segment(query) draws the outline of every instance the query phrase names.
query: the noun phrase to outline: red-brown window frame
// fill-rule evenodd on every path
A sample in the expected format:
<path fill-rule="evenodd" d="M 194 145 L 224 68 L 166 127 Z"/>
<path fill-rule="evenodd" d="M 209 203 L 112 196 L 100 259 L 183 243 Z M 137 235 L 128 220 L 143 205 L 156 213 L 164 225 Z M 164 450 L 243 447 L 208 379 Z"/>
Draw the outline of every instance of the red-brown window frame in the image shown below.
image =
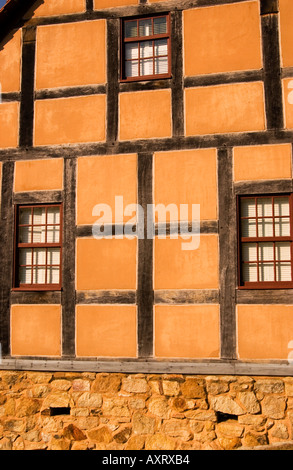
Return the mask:
<path fill-rule="evenodd" d="M 237 199 L 237 217 L 238 239 L 238 289 L 289 289 L 293 288 L 293 193 L 278 193 L 275 194 L 238 195 Z M 291 243 L 290 252 L 291 250 L 291 281 L 261 281 L 253 282 L 243 281 L 242 270 L 243 261 L 242 260 L 242 243 L 255 243 L 257 244 L 263 242 L 286 242 L 286 241 Z M 290 236 L 256 237 L 242 237 L 241 230 L 241 201 L 244 199 L 248 199 L 255 198 L 255 200 L 267 197 L 272 197 L 272 207 L 274 207 L 274 197 L 289 197 L 289 214 Z M 274 211 L 272 215 L 268 217 L 273 219 L 273 227 L 276 227 L 274 222 L 275 218 L 280 218 L 280 216 L 275 216 Z M 259 271 L 259 262 L 258 258 L 256 262 L 257 266 L 257 274 Z M 276 261 L 274 258 L 274 269 L 276 269 Z M 256 219 L 258 218 L 256 212 Z M 258 255 L 258 248 L 257 253 Z"/>
<path fill-rule="evenodd" d="M 140 81 L 170 78 L 171 76 L 171 40 L 170 13 L 162 13 L 160 14 L 155 14 L 146 16 L 142 16 L 130 17 L 122 19 L 121 24 L 121 33 L 120 31 L 121 38 L 120 42 L 121 46 L 121 51 L 120 58 L 121 56 L 120 67 L 120 81 L 125 82 Z M 139 75 L 134 77 L 125 77 L 125 66 L 126 62 L 125 55 L 125 44 L 135 42 L 139 43 L 149 41 L 154 41 L 160 39 L 167 39 L 168 72 L 164 74 Z M 125 38 L 124 33 L 125 23 L 127 22 L 137 20 L 137 31 L 139 32 L 138 24 L 139 20 L 144 20 L 151 19 L 153 25 L 153 19 L 161 17 L 166 17 L 167 23 L 167 33 L 148 36 L 139 36 L 131 38 Z M 139 54 L 138 59 L 138 71 L 140 74 L 140 63 L 141 59 Z M 155 56 L 154 51 L 154 42 L 153 45 L 153 54 L 152 58 L 154 64 L 154 59 L 161 56 Z M 138 45 L 138 51 L 140 51 L 140 47 Z"/>
<path fill-rule="evenodd" d="M 15 206 L 15 218 L 14 241 L 14 258 L 13 281 L 13 290 L 18 291 L 59 291 L 62 287 L 62 244 L 63 222 L 63 208 L 62 203 L 48 203 L 46 204 L 19 204 Z M 22 248 L 60 248 L 59 279 L 59 283 L 49 284 L 51 283 L 37 284 L 20 284 L 19 279 L 19 250 Z M 60 224 L 53 224 L 54 225 L 59 225 L 59 243 L 19 243 L 19 226 L 20 228 L 19 219 L 20 209 L 24 208 L 33 210 L 33 208 L 41 208 L 44 207 L 58 207 L 60 210 Z M 46 259 L 45 269 L 47 278 L 47 266 L 49 266 Z M 43 225 L 50 226 L 51 224 L 47 224 L 47 219 L 45 224 L 40 224 Z M 32 272 L 34 265 L 32 259 Z M 33 224 L 28 224 L 32 226 Z M 37 226 L 38 224 L 33 225 Z"/>

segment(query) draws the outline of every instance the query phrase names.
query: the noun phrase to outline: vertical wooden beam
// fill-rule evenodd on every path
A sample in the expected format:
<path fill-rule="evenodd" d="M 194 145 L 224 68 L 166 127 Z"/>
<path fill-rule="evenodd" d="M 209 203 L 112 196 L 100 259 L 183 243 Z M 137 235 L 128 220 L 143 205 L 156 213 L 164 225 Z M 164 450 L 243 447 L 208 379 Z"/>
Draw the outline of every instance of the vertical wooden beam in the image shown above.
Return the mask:
<path fill-rule="evenodd" d="M 35 59 L 36 37 L 36 27 L 29 27 L 27 28 L 23 28 L 22 35 L 22 61 L 21 90 L 20 113 L 19 136 L 19 147 L 31 147 L 33 143 L 34 115 L 34 93 L 35 71 Z"/>
<path fill-rule="evenodd" d="M 63 258 L 62 281 L 63 287 L 61 299 L 62 307 L 62 352 L 64 357 L 75 357 L 75 257 L 75 236 L 76 218 L 75 214 L 76 202 L 76 158 L 69 158 L 64 160 L 64 188 L 63 211 Z"/>
<path fill-rule="evenodd" d="M 282 94 L 281 71 L 280 49 L 279 18 L 277 10 L 278 6 L 278 2 L 275 1 L 261 0 L 261 20 L 262 42 L 264 77 L 265 97 L 267 129 L 282 129 L 284 125 L 283 98 Z"/>
<path fill-rule="evenodd" d="M 119 77 L 119 47 L 120 27 L 120 23 L 119 19 L 108 19 L 107 22 L 107 142 L 112 143 L 117 142 L 118 130 L 118 107 Z"/>
<path fill-rule="evenodd" d="M 93 1 L 94 0 L 86 0 L 86 9 L 87 13 L 88 13 L 92 12 L 94 8 Z"/>
<path fill-rule="evenodd" d="M 236 359 L 236 294 L 237 248 L 236 201 L 234 195 L 233 184 L 232 161 L 232 148 L 222 148 L 218 150 L 218 193 L 219 215 L 219 255 L 220 277 L 220 322 L 221 356 L 222 359 Z"/>
<path fill-rule="evenodd" d="M 182 11 L 173 11 L 171 14 L 171 56 L 172 78 L 171 86 L 172 94 L 172 129 L 174 137 L 184 136 L 184 95 L 183 72 L 183 49 L 182 26 Z"/>
<path fill-rule="evenodd" d="M 144 211 L 144 237 L 138 239 L 138 257 L 137 280 L 137 322 L 138 354 L 140 358 L 152 357 L 153 353 L 153 306 L 154 302 L 153 281 L 153 239 L 147 237 L 147 205 L 153 203 L 153 155 L 150 153 L 138 153 L 138 202 L 142 207 Z"/>
<path fill-rule="evenodd" d="M 4 162 L 2 168 L 2 183 L 0 237 L 1 241 L 0 248 L 0 257 L 1 261 L 0 266 L 0 339 L 2 354 L 4 357 L 10 355 L 10 307 L 13 272 L 13 259 L 14 223 L 13 198 L 14 166 L 14 162 Z"/>

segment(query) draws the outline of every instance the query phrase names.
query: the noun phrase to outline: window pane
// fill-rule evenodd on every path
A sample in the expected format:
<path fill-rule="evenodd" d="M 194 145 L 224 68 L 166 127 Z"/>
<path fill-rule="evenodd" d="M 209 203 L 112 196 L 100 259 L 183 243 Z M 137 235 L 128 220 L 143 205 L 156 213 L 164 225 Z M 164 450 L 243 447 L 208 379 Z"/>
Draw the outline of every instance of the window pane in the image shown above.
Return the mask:
<path fill-rule="evenodd" d="M 27 227 L 19 227 L 19 243 L 31 243 L 31 238 L 32 230 L 31 226 Z"/>
<path fill-rule="evenodd" d="M 19 265 L 31 265 L 32 263 L 32 250 L 29 248 L 24 248 L 19 250 Z"/>
<path fill-rule="evenodd" d="M 149 58 L 153 57 L 153 42 L 151 41 L 145 41 L 140 44 L 140 57 L 143 58 Z"/>
<path fill-rule="evenodd" d="M 127 61 L 125 65 L 125 71 L 126 77 L 135 77 L 139 75 L 138 70 L 138 61 Z"/>
<path fill-rule="evenodd" d="M 152 58 L 150 59 L 145 59 L 141 60 L 140 65 L 140 74 L 141 76 L 146 75 L 152 75 L 154 74 L 153 67 L 153 60 Z"/>
<path fill-rule="evenodd" d="M 259 243 L 259 249 L 258 247 L 259 255 L 259 261 L 273 261 L 274 259 L 274 243 Z"/>
<path fill-rule="evenodd" d="M 138 59 L 138 48 L 139 46 L 137 42 L 133 43 L 129 43 L 125 44 L 125 56 L 126 60 L 133 59 Z"/>
<path fill-rule="evenodd" d="M 46 241 L 46 227 L 45 225 L 43 226 L 34 226 L 33 229 L 33 243 L 45 243 Z"/>
<path fill-rule="evenodd" d="M 273 228 L 273 219 L 269 218 L 264 219 L 260 218 L 262 219 L 258 219 L 258 236 L 261 237 L 271 237 L 274 235 Z"/>
<path fill-rule="evenodd" d="M 290 221 L 289 217 L 286 217 L 282 218 L 275 218 L 275 236 L 290 236 Z"/>
<path fill-rule="evenodd" d="M 290 261 L 291 259 L 291 246 L 290 242 L 276 242 L 275 245 L 275 252 L 276 260 L 281 261 Z"/>
<path fill-rule="evenodd" d="M 256 217 L 256 210 L 255 199 L 253 198 L 246 198 L 241 200 L 241 216 L 244 217 Z"/>
<path fill-rule="evenodd" d="M 156 40 L 154 41 L 155 49 L 155 56 L 167 56 L 168 54 L 167 39 L 159 39 L 161 40 Z"/>
<path fill-rule="evenodd" d="M 151 19 L 146 19 L 144 20 L 140 20 L 139 23 L 139 36 L 143 37 L 145 36 L 149 36 L 153 34 L 152 31 L 152 23 Z"/>
<path fill-rule="evenodd" d="M 60 249 L 58 248 L 48 248 L 47 255 L 47 264 L 52 265 L 60 265 Z"/>
<path fill-rule="evenodd" d="M 34 249 L 33 252 L 33 264 L 36 265 L 45 265 L 46 263 L 46 249 L 40 248 L 42 249 Z"/>
<path fill-rule="evenodd" d="M 155 74 L 164 74 L 168 73 L 168 59 L 167 57 L 164 57 L 160 58 L 156 58 L 155 61 Z"/>
<path fill-rule="evenodd" d="M 242 219 L 241 222 L 241 233 L 242 237 L 256 237 L 257 233 L 256 232 L 256 219 Z"/>
<path fill-rule="evenodd" d="M 60 224 L 60 208 L 58 207 L 48 207 L 47 212 L 47 224 Z"/>
<path fill-rule="evenodd" d="M 274 275 L 274 263 L 270 262 L 268 263 L 261 263 L 259 266 L 259 281 L 262 282 L 272 282 L 275 280 Z"/>
<path fill-rule="evenodd" d="M 154 34 L 166 34 L 167 32 L 167 18 L 165 17 L 160 17 L 158 18 L 154 18 Z"/>
<path fill-rule="evenodd" d="M 272 198 L 270 197 L 266 197 L 268 198 L 258 198 L 257 201 L 257 207 L 258 217 L 264 217 L 271 216 L 273 215 L 272 210 Z"/>
<path fill-rule="evenodd" d="M 19 283 L 22 284 L 31 284 L 32 267 L 20 267 L 19 272 Z"/>
<path fill-rule="evenodd" d="M 287 197 L 275 197 L 274 202 L 274 210 L 275 216 L 288 216 L 290 215 L 289 210 L 289 198 Z"/>
<path fill-rule="evenodd" d="M 242 269 L 243 281 L 246 282 L 257 282 L 257 264 L 251 263 L 245 263 L 247 264 L 243 264 L 243 271 Z"/>
<path fill-rule="evenodd" d="M 51 266 L 50 265 L 47 269 L 47 283 L 50 284 L 59 284 L 59 275 L 60 271 L 59 267 Z"/>
<path fill-rule="evenodd" d="M 56 225 L 57 226 L 47 226 L 47 243 L 59 243 L 60 237 L 60 226 Z"/>
<path fill-rule="evenodd" d="M 137 21 L 135 20 L 133 21 L 129 21 L 125 22 L 125 38 L 131 38 L 136 37 L 138 36 L 137 31 Z"/>
<path fill-rule="evenodd" d="M 256 244 L 248 243 L 244 243 L 242 246 L 242 259 L 247 262 L 250 261 L 256 261 L 257 259 L 257 246 Z"/>
<path fill-rule="evenodd" d="M 292 281 L 292 274 L 291 263 L 284 263 L 286 262 L 281 263 L 277 262 L 276 265 L 276 281 Z"/>
<path fill-rule="evenodd" d="M 32 212 L 31 208 L 20 208 L 19 213 L 19 224 L 32 224 Z"/>
<path fill-rule="evenodd" d="M 33 284 L 45 284 L 46 282 L 46 268 L 44 267 L 34 267 L 33 270 Z"/>
<path fill-rule="evenodd" d="M 36 225 L 45 225 L 46 223 L 46 208 L 44 207 L 40 208 L 34 208 L 33 211 L 33 224 Z"/>

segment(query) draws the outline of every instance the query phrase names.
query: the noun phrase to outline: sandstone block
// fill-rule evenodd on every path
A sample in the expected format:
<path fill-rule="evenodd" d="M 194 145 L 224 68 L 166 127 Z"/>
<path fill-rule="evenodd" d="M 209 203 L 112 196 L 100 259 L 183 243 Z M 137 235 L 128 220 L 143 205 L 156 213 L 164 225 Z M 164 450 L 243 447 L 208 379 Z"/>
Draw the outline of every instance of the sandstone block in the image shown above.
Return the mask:
<path fill-rule="evenodd" d="M 223 450 L 234 450 L 242 446 L 241 441 L 240 439 L 236 437 L 232 438 L 226 437 L 219 437 L 218 441 L 220 445 Z"/>
<path fill-rule="evenodd" d="M 98 393 L 95 393 L 85 392 L 78 398 L 77 402 L 77 406 L 79 407 L 83 407 L 91 409 L 94 408 L 100 408 L 102 405 L 103 400 L 102 399 L 102 395 Z"/>
<path fill-rule="evenodd" d="M 164 397 L 154 397 L 149 400 L 147 404 L 149 411 L 156 416 L 163 418 L 167 418 L 170 414 L 170 408 L 169 410 L 168 400 Z"/>
<path fill-rule="evenodd" d="M 130 437 L 125 446 L 125 450 L 141 450 L 144 448 L 145 440 L 145 436 L 141 435 L 134 435 Z"/>
<path fill-rule="evenodd" d="M 163 433 L 172 437 L 180 439 L 184 441 L 188 441 L 192 439 L 193 435 L 190 430 L 188 426 L 188 424 L 186 420 L 176 419 L 169 419 L 171 420 L 166 420 L 163 425 L 162 428 Z"/>
<path fill-rule="evenodd" d="M 221 435 L 227 437 L 238 438 L 242 437 L 244 430 L 244 426 L 239 424 L 238 423 L 237 421 L 233 420 L 228 420 L 217 425 L 217 435 L 218 433 Z"/>
<path fill-rule="evenodd" d="M 202 381 L 203 380 L 190 378 L 185 380 L 185 382 L 181 384 L 181 391 L 185 398 L 205 398 L 206 394 L 204 387 L 204 382 Z"/>
<path fill-rule="evenodd" d="M 136 434 L 153 434 L 155 431 L 155 427 L 156 423 L 155 419 L 144 414 L 139 411 L 138 411 L 134 413 L 133 418 L 133 432 Z"/>
<path fill-rule="evenodd" d="M 107 426 L 104 426 L 91 430 L 87 432 L 88 438 L 93 441 L 106 444 L 111 442 L 113 438 L 111 432 Z"/>
<path fill-rule="evenodd" d="M 214 411 L 218 411 L 224 413 L 235 415 L 240 415 L 245 414 L 245 412 L 233 399 L 228 396 L 219 396 L 215 397 L 211 397 L 211 407 Z"/>
<path fill-rule="evenodd" d="M 92 390 L 97 392 L 106 393 L 115 393 L 119 391 L 121 386 L 122 377 L 121 375 L 107 374 L 98 374 L 96 379 L 92 385 Z"/>
<path fill-rule="evenodd" d="M 128 402 L 126 398 L 104 398 L 103 403 L 102 409 L 103 413 L 104 416 L 125 417 L 129 417 L 130 415 L 130 411 L 128 407 Z"/>
<path fill-rule="evenodd" d="M 282 380 L 278 379 L 257 379 L 255 383 L 254 388 L 256 391 L 261 392 L 265 394 L 272 393 L 283 393 L 285 388 L 284 382 Z"/>
<path fill-rule="evenodd" d="M 261 402 L 262 408 L 262 413 L 266 416 L 275 419 L 280 419 L 284 418 L 285 415 L 286 401 L 285 397 L 277 397 L 268 395 L 264 397 L 263 401 Z"/>
<path fill-rule="evenodd" d="M 259 413 L 260 409 L 260 405 L 254 393 L 255 392 L 246 391 L 248 392 L 239 392 L 237 395 L 237 399 L 243 406 L 246 409 L 247 413 L 254 414 L 255 414 Z"/>
<path fill-rule="evenodd" d="M 145 378 L 138 378 L 135 376 L 127 376 L 129 377 L 123 379 L 122 382 L 122 390 L 132 393 L 146 393 L 149 389 L 148 383 L 147 382 Z"/>
<path fill-rule="evenodd" d="M 176 441 L 169 436 L 167 436 L 161 433 L 159 433 L 152 436 L 149 436 L 146 438 L 145 447 L 146 450 L 175 450 L 176 448 Z"/>
<path fill-rule="evenodd" d="M 268 444 L 268 440 L 266 435 L 264 434 L 259 434 L 251 432 L 249 432 L 245 435 L 244 439 L 244 443 L 243 443 L 245 447 L 254 447 L 258 446 L 267 445 Z"/>

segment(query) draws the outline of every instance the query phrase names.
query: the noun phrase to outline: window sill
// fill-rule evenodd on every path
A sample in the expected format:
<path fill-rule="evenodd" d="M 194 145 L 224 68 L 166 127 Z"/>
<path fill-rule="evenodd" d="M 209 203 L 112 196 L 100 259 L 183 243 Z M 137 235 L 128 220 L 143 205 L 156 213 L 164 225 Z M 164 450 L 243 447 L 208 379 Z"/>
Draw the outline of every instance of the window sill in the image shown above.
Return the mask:
<path fill-rule="evenodd" d="M 16 287 L 11 289 L 12 292 L 20 292 L 18 291 L 25 292 L 37 292 L 56 291 L 61 291 L 63 287 L 59 286 L 45 286 L 37 287 L 33 286 L 31 287 Z"/>
<path fill-rule="evenodd" d="M 172 75 L 170 74 L 163 74 L 161 75 L 150 76 L 136 77 L 132 77 L 125 79 L 120 79 L 120 83 L 127 83 L 140 82 L 153 81 L 157 81 L 164 80 L 172 78 Z"/>
<path fill-rule="evenodd" d="M 274 283 L 266 282 L 264 283 L 251 283 L 251 285 L 238 286 L 238 290 L 247 290 L 245 291 L 254 290 L 276 290 L 289 289 L 293 289 L 293 282 Z"/>

